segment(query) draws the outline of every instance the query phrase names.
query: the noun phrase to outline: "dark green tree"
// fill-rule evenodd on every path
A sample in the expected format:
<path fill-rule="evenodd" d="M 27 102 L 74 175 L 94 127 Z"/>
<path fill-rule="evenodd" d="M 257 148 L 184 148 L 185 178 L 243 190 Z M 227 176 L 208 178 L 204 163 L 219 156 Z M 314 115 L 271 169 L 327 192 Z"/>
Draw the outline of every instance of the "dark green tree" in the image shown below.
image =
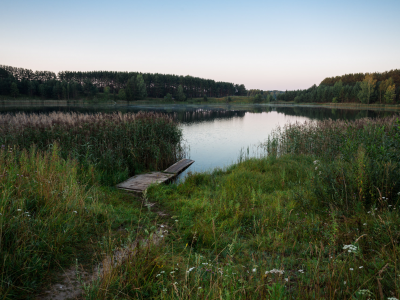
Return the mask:
<path fill-rule="evenodd" d="M 140 74 L 138 74 L 136 78 L 137 95 L 137 99 L 145 99 L 147 96 L 146 84 L 145 83 L 142 75 Z"/>
<path fill-rule="evenodd" d="M 186 99 L 186 97 L 183 91 L 183 89 L 182 85 L 180 85 L 178 86 L 177 95 L 177 100 L 180 101 L 185 101 Z"/>
<path fill-rule="evenodd" d="M 16 83 L 14 82 L 13 82 L 10 87 L 10 94 L 13 98 L 14 96 L 14 99 L 19 95 L 19 91 Z"/>
<path fill-rule="evenodd" d="M 125 88 L 126 100 L 130 101 L 135 100 L 136 89 L 135 78 L 132 76 L 128 81 Z"/>

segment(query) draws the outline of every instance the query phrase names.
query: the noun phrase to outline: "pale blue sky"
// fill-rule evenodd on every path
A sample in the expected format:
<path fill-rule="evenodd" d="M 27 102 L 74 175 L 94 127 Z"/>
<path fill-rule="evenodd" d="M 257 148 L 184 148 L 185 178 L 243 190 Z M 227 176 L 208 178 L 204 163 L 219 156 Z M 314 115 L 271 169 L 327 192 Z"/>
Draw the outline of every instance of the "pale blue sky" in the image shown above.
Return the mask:
<path fill-rule="evenodd" d="M 217 1 L 158 1 L 99 0 L 95 1 L 0 0 L 0 64 L 39 70 L 61 71 L 66 70 L 88 71 L 97 70 L 133 71 L 189 75 L 221 81 L 245 84 L 246 88 L 256 88 L 267 90 L 303 89 L 319 83 L 326 77 L 359 72 L 381 72 L 393 69 L 400 69 L 400 0 L 368 0 L 328 1 L 321 0 L 289 1 Z"/>

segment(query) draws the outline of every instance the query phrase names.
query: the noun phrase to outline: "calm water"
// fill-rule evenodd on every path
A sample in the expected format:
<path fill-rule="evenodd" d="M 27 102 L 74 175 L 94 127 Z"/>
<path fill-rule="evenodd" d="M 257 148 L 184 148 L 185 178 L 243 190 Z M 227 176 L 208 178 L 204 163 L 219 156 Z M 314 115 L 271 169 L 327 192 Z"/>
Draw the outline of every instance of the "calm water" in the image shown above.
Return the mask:
<path fill-rule="evenodd" d="M 185 171 L 179 178 L 183 179 L 189 170 L 193 172 L 211 170 L 216 167 L 224 167 L 238 160 L 241 153 L 250 156 L 262 155 L 262 149 L 256 146 L 266 140 L 271 131 L 279 125 L 281 126 L 292 122 L 303 122 L 307 120 L 340 119 L 350 120 L 359 118 L 392 115 L 395 111 L 344 109 L 335 109 L 316 107 L 310 107 L 255 105 L 172 105 L 140 105 L 118 106 L 78 106 L 74 105 L 60 106 L 14 106 L 0 105 L 0 113 L 15 113 L 19 112 L 34 113 L 43 113 L 55 111 L 70 111 L 91 113 L 96 112 L 103 112 L 120 111 L 124 112 L 153 111 L 162 112 L 173 116 L 180 122 L 185 142 L 188 148 L 188 158 L 195 160 L 194 164 Z"/>

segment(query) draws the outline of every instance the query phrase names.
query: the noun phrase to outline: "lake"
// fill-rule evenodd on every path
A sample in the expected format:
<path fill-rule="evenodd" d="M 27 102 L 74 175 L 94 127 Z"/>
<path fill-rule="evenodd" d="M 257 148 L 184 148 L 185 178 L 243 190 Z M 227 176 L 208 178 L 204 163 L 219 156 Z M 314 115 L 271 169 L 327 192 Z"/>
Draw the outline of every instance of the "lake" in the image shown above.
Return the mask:
<path fill-rule="evenodd" d="M 328 108 L 312 106 L 277 105 L 257 104 L 252 105 L 244 104 L 229 105 L 211 104 L 207 105 L 181 104 L 99 105 L 76 105 L 72 104 L 62 105 L 4 105 L 0 106 L 0 113 L 15 113 L 19 112 L 34 113 L 46 113 L 54 111 L 69 111 L 90 113 L 120 111 L 125 112 L 154 111 L 169 114 L 179 121 L 187 151 L 187 158 L 192 158 L 196 162 L 178 177 L 181 181 L 188 172 L 197 172 L 211 170 L 217 167 L 222 168 L 238 161 L 240 157 L 246 156 L 251 157 L 264 155 L 263 149 L 258 146 L 267 139 L 272 130 L 278 126 L 296 122 L 304 122 L 308 120 L 339 119 L 353 120 L 359 118 L 385 116 L 395 114 L 395 111 L 385 110 L 375 110 L 340 108 Z"/>

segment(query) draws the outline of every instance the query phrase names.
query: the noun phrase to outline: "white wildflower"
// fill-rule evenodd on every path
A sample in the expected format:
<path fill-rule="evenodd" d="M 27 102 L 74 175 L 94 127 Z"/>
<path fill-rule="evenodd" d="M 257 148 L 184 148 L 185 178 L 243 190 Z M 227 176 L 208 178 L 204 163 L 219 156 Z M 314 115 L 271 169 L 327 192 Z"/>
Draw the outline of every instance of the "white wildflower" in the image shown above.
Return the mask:
<path fill-rule="evenodd" d="M 304 270 L 300 269 L 301 270 L 297 270 L 299 271 L 297 272 L 304 273 Z"/>
<path fill-rule="evenodd" d="M 361 289 L 357 291 L 358 294 L 363 295 L 373 295 L 373 293 L 367 289 Z"/>
<path fill-rule="evenodd" d="M 21 209 L 17 209 L 17 211 L 21 211 Z"/>
<path fill-rule="evenodd" d="M 344 245 L 343 250 L 348 250 L 349 253 L 357 253 L 358 249 L 358 247 L 354 245 L 350 244 L 351 245 Z"/>
<path fill-rule="evenodd" d="M 351 268 L 348 270 L 352 271 L 355 269 Z"/>
<path fill-rule="evenodd" d="M 252 271 L 255 272 L 256 272 L 256 268 L 253 268 Z"/>
<path fill-rule="evenodd" d="M 77 211 L 73 211 L 73 213 L 77 214 Z"/>
<path fill-rule="evenodd" d="M 359 269 L 362 269 L 363 267 L 364 266 L 360 266 Z"/>
<path fill-rule="evenodd" d="M 266 273 L 264 274 L 273 273 L 271 274 L 276 273 L 277 273 L 281 275 L 284 273 L 284 270 L 273 269 L 269 271 L 264 272 Z"/>

